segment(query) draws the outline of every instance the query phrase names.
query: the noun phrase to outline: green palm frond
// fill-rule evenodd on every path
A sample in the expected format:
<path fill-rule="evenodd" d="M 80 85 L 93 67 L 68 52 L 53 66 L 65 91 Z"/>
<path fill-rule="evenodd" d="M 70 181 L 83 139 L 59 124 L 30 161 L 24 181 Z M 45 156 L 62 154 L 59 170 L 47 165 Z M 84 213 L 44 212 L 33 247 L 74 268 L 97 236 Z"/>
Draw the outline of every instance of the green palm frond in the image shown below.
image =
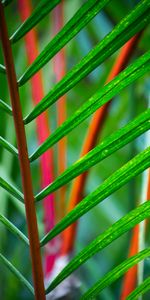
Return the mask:
<path fill-rule="evenodd" d="M 118 125 L 113 127 L 111 133 L 89 152 L 70 166 L 52 182 L 40 190 L 36 181 L 35 172 L 37 165 L 31 164 L 70 132 L 73 138 L 73 130 L 81 124 L 85 125 L 85 120 L 116 96 L 125 93 L 124 99 L 127 93 L 127 87 L 138 82 L 143 83 L 143 76 L 147 76 L 150 71 L 150 51 L 141 46 L 136 58 L 121 72 L 112 80 L 103 86 L 98 83 L 87 93 L 87 99 L 83 104 L 79 101 L 77 110 L 72 109 L 73 113 L 38 146 L 34 144 L 35 133 L 32 124 L 29 136 L 25 126 L 38 117 L 68 92 L 72 92 L 72 88 L 78 89 L 77 84 L 82 82 L 86 89 L 89 84 L 87 77 L 90 73 L 102 64 L 107 65 L 106 59 L 110 59 L 110 65 L 114 59 L 110 57 L 135 35 L 146 29 L 147 34 L 150 17 L 150 0 L 141 1 L 131 9 L 105 37 L 98 41 L 97 45 L 90 50 L 83 58 L 70 69 L 66 74 L 44 97 L 33 109 L 28 108 L 27 101 L 22 102 L 22 96 L 26 95 L 26 90 L 22 86 L 32 80 L 34 75 L 46 65 L 65 46 L 83 30 L 89 30 L 94 27 L 88 25 L 103 9 L 107 12 L 115 0 L 88 0 L 80 4 L 76 11 L 61 29 L 47 44 L 33 62 L 24 72 L 21 70 L 21 76 L 17 81 L 15 49 L 19 49 L 19 42 L 15 47 L 14 45 L 37 25 L 41 27 L 42 20 L 60 4 L 61 0 L 40 0 L 30 16 L 21 25 L 17 25 L 17 29 L 9 39 L 7 30 L 8 26 L 5 15 L 5 6 L 14 1 L 8 0 L 0 0 L 0 29 L 5 65 L 0 64 L 0 74 L 2 82 L 7 80 L 11 101 L 11 106 L 0 99 L 0 111 L 2 118 L 2 132 L 0 136 L 0 150 L 2 155 L 8 152 L 8 156 L 12 153 L 13 165 L 11 172 L 12 176 L 17 172 L 15 186 L 0 175 L 0 187 L 8 192 L 8 196 L 12 196 L 25 204 L 27 229 L 29 239 L 15 223 L 11 218 L 11 211 L 7 214 L 0 212 L 0 223 L 15 236 L 24 242 L 30 250 L 34 288 L 29 282 L 1 253 L 0 260 L 37 299 L 44 300 L 46 294 L 50 292 L 65 279 L 97 253 L 101 251 L 135 226 L 150 216 L 150 205 L 149 201 L 128 212 L 116 222 L 110 226 L 87 246 L 83 245 L 83 250 L 74 256 L 62 271 L 49 284 L 46 290 L 44 286 L 44 281 L 40 249 L 72 224 L 77 221 L 96 206 L 137 176 L 150 167 L 150 147 L 145 146 L 145 150 L 138 149 L 138 153 L 119 168 L 117 164 L 116 170 L 108 177 L 109 170 L 104 170 L 104 181 L 100 184 L 102 178 L 98 177 L 97 188 L 90 192 L 69 212 L 40 240 L 38 234 L 37 214 L 36 208 L 39 212 L 38 202 L 63 187 L 71 181 L 100 162 L 104 164 L 103 159 L 118 156 L 117 151 L 132 142 L 150 129 L 150 109 L 145 108 L 145 97 L 141 92 L 140 97 L 141 107 L 134 113 L 135 117 Z M 101 291 L 122 276 L 128 269 L 150 256 L 150 249 L 146 248 L 132 257 L 124 260 L 100 279 L 88 290 L 82 295 L 80 299 L 91 299 L 98 296 Z M 150 279 L 148 278 L 130 294 L 127 299 L 134 299 L 141 294 L 145 293 L 149 288 Z M 4 127 L 8 117 L 15 125 L 15 137 L 12 141 L 6 137 Z M 123 97 L 117 101 L 123 110 Z M 23 118 L 22 110 L 28 111 L 28 115 Z M 132 99 L 135 103 L 138 108 L 138 99 Z M 7 93 L 1 99 L 9 99 Z M 39 190 L 38 194 L 32 193 L 37 189 Z M 20 176 L 22 181 L 22 188 L 20 184 Z M 23 64 L 20 62 L 19 71 Z M 112 121 L 118 124 L 119 120 Z M 113 118 L 110 113 L 110 121 Z M 82 91 L 78 94 L 82 96 Z M 12 145 L 17 144 L 17 148 Z M 28 154 L 27 145 L 29 149 Z"/>
<path fill-rule="evenodd" d="M 94 299 L 103 289 L 111 284 L 120 277 L 128 270 L 139 262 L 144 259 L 149 258 L 150 254 L 150 249 L 148 248 L 131 257 L 126 260 L 104 276 L 104 277 L 97 282 L 93 287 L 89 289 L 89 291 L 82 296 L 81 299 Z M 148 286 L 148 279 L 146 283 L 145 281 L 145 288 L 147 283 Z M 136 299 L 134 298 L 130 298 L 131 296 L 126 299 Z M 144 290 L 143 292 L 145 292 Z M 139 290 L 138 291 L 139 293 Z"/>
<path fill-rule="evenodd" d="M 150 282 L 150 277 L 149 277 L 145 279 L 142 284 L 139 285 L 127 298 L 127 300 L 134 300 L 139 298 L 137 297 L 144 295 L 148 290 L 149 292 Z"/>
<path fill-rule="evenodd" d="M 137 224 L 146 218 L 150 217 L 150 203 L 146 202 L 135 209 L 131 211 L 111 226 L 103 233 L 99 236 L 86 247 L 76 256 L 70 261 L 70 262 L 50 284 L 47 289 L 47 293 L 54 289 L 56 286 L 66 278 L 75 270 L 95 254 L 103 249 L 107 246 L 113 241 L 132 228 Z"/>
<path fill-rule="evenodd" d="M 12 265 L 10 261 L 8 261 L 1 253 L 0 255 L 0 259 L 5 266 L 11 271 L 24 286 L 34 295 L 34 290 L 32 286 L 31 285 L 21 273 Z"/>

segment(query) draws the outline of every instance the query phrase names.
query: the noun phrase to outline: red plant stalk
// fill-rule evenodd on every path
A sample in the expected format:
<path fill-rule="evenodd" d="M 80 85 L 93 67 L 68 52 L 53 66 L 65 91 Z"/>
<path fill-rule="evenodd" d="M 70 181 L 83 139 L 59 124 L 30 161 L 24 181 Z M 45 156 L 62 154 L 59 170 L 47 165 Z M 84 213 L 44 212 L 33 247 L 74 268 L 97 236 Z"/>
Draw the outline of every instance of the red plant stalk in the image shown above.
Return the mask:
<path fill-rule="evenodd" d="M 35 203 L 34 199 L 30 166 L 29 162 L 26 137 L 23 119 L 21 106 L 19 94 L 18 90 L 17 81 L 14 64 L 11 46 L 8 36 L 7 27 L 4 14 L 3 6 L 0 0 L 0 33 L 6 69 L 7 76 L 10 95 L 13 114 L 13 118 L 15 127 L 19 156 L 20 170 L 21 174 L 23 191 L 24 195 L 24 200 L 26 213 L 26 217 L 30 248 L 30 254 L 31 258 L 33 279 L 34 284 L 35 300 L 45 300 L 45 294 L 43 278 L 42 262 L 41 261 L 40 246 L 38 232 Z"/>
<path fill-rule="evenodd" d="M 135 265 L 135 266 L 128 270 L 124 277 L 123 282 L 122 290 L 120 299 L 123 300 L 125 300 L 130 293 L 135 289 L 137 281 L 137 265 Z M 130 257 L 138 253 L 139 249 L 139 226 L 137 225 L 133 230 L 130 247 L 128 257 Z M 149 168 L 148 175 L 148 181 L 147 192 L 147 196 L 146 200 L 150 200 L 150 170 Z M 146 223 L 147 225 L 147 222 Z"/>
<path fill-rule="evenodd" d="M 41 184 L 43 188 L 53 181 L 54 177 L 53 170 L 53 155 L 52 148 L 45 153 L 41 156 L 40 160 L 41 178 Z M 54 207 L 54 194 L 51 194 L 45 198 L 43 202 L 44 217 L 44 221 L 45 233 L 46 233 L 53 228 L 55 220 Z M 35 29 L 33 29 L 25 35 L 25 44 L 28 62 L 30 65 L 38 55 L 38 42 L 37 33 Z M 50 134 L 50 131 L 48 121 L 48 113 L 46 112 L 39 116 L 36 120 L 37 135 L 39 144 L 42 144 L 45 140 Z M 42 78 L 42 72 L 40 71 L 32 77 L 31 82 L 32 95 L 32 99 L 35 105 L 44 97 L 43 83 Z M 55 251 L 50 250 L 55 248 L 54 246 L 57 240 L 52 240 L 54 241 L 48 243 L 47 247 L 45 249 L 44 263 L 45 267 L 45 277 L 51 272 L 53 267 L 56 255 Z M 18 3 L 21 20 L 24 21 L 29 17 L 32 12 L 31 0 L 18 0 Z"/>
<path fill-rule="evenodd" d="M 54 57 L 53 62 L 53 63 L 55 78 L 56 82 L 60 81 L 64 76 L 66 72 L 66 59 L 65 50 L 64 48 L 59 51 L 59 53 Z M 55 35 L 60 31 L 64 24 L 64 1 L 63 1 L 54 9 L 53 16 L 53 35 Z M 65 137 L 58 142 L 58 174 L 60 174 L 65 170 L 66 166 L 66 137 Z M 66 95 L 65 95 L 61 97 L 57 103 L 57 121 L 59 127 L 65 120 L 66 118 Z M 57 220 L 60 220 L 65 214 L 65 204 L 66 190 L 66 186 L 63 186 L 63 187 L 59 189 L 58 194 L 59 202 L 59 206 L 57 210 Z"/>
<path fill-rule="evenodd" d="M 101 132 L 106 119 L 107 113 L 111 103 L 111 100 L 109 102 L 97 110 L 93 117 L 89 127 L 81 153 L 81 157 L 87 153 L 96 145 L 97 139 Z M 141 32 L 130 39 L 122 48 L 107 79 L 106 83 L 107 82 L 111 81 L 114 77 L 124 69 L 128 63 L 132 55 L 139 40 Z M 80 202 L 83 197 L 84 188 L 88 173 L 87 171 L 79 176 L 75 179 L 72 187 L 71 192 L 69 204 L 67 210 L 69 212 Z M 74 245 L 76 230 L 77 223 L 74 223 L 65 230 L 63 234 L 63 243 L 61 251 L 62 255 L 66 255 L 68 253 L 72 252 Z"/>
<path fill-rule="evenodd" d="M 137 265 L 133 266 L 135 267 L 130 268 L 126 274 L 125 274 L 123 282 L 122 291 L 120 299 L 123 300 L 127 299 L 126 298 L 135 288 L 137 280 Z M 139 227 L 140 226 L 136 225 L 133 230 L 133 232 L 130 244 L 130 248 L 128 257 L 130 257 L 138 253 L 138 243 L 139 231 Z"/>

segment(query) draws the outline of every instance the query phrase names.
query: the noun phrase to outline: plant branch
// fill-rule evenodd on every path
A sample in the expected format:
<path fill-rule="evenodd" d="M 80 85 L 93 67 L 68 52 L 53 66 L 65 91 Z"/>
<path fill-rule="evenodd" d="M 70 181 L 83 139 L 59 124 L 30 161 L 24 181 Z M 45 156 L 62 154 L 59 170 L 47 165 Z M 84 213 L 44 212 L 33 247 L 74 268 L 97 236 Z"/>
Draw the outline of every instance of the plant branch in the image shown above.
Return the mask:
<path fill-rule="evenodd" d="M 30 249 L 32 265 L 33 277 L 35 293 L 35 298 L 38 300 L 44 300 L 45 296 L 42 267 L 40 251 L 38 232 L 36 214 L 32 185 L 31 175 L 29 162 L 27 148 L 26 138 L 25 133 L 20 102 L 18 90 L 15 70 L 13 60 L 12 52 L 9 40 L 8 35 L 2 3 L 0 1 L 0 31 L 5 62 L 11 100 L 14 120 L 16 132 L 18 148 L 20 161 L 20 165 L 22 181 L 24 196 L 25 203 L 28 232 L 30 245 Z"/>

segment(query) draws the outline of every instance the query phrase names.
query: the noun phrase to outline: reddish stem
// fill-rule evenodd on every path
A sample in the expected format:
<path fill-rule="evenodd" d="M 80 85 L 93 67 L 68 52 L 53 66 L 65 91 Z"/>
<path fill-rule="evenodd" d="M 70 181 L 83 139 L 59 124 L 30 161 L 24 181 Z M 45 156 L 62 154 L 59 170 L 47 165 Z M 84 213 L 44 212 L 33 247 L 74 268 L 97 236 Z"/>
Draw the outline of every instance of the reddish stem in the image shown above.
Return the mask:
<path fill-rule="evenodd" d="M 39 241 L 37 224 L 36 213 L 36 209 L 35 209 L 33 192 L 31 176 L 29 160 L 28 158 L 27 145 L 23 120 L 18 89 L 16 76 L 13 59 L 11 46 L 9 41 L 6 23 L 5 20 L 3 8 L 1 1 L 0 2 L 0 31 L 5 63 L 7 75 L 10 94 L 14 120 L 16 132 L 18 149 L 19 153 L 19 157 L 24 197 L 25 204 L 27 225 L 30 244 L 30 248 L 32 267 L 33 279 L 34 283 L 35 297 L 38 300 L 44 300 L 45 296 L 42 267 Z"/>
<path fill-rule="evenodd" d="M 45 153 L 41 156 L 40 160 L 41 176 L 41 183 L 43 188 L 53 181 L 54 177 L 53 170 L 53 150 L 51 149 Z M 44 219 L 45 233 L 51 230 L 54 226 L 54 194 L 51 194 L 45 198 L 43 202 L 44 215 Z M 25 44 L 28 62 L 30 65 L 38 55 L 38 41 L 36 29 L 32 29 L 25 37 Z M 42 77 L 42 72 L 40 71 L 32 77 L 31 81 L 32 99 L 35 105 L 44 97 L 44 93 Z M 48 113 L 46 112 L 39 116 L 36 120 L 36 124 L 38 140 L 39 145 L 40 143 L 41 145 L 50 134 L 50 131 L 48 121 Z M 54 240 L 48 244 L 45 251 L 44 261 L 45 269 L 45 275 L 47 276 L 52 270 L 56 254 L 48 254 L 48 248 L 51 252 L 51 248 L 54 248 L 55 240 Z M 18 0 L 18 3 L 21 20 L 24 21 L 29 17 L 32 12 L 31 0 Z"/>
<path fill-rule="evenodd" d="M 54 71 L 56 82 L 60 81 L 62 79 L 66 72 L 66 59 L 65 50 L 64 48 L 53 58 Z M 64 1 L 63 1 L 54 9 L 53 16 L 53 35 L 56 35 L 64 25 Z M 66 137 L 65 137 L 58 142 L 58 174 L 61 174 L 66 168 Z M 57 103 L 57 114 L 58 126 L 59 126 L 65 121 L 66 117 L 66 95 L 65 95 L 61 97 Z M 66 186 L 61 187 L 58 192 L 59 202 L 59 206 L 57 210 L 58 216 L 57 215 L 57 220 L 59 220 L 64 216 L 65 212 L 65 204 L 66 190 Z"/>
<path fill-rule="evenodd" d="M 125 300 L 128 295 L 135 289 L 137 278 L 137 265 L 133 266 L 135 267 L 130 268 L 126 274 L 125 274 L 123 282 L 122 293 L 120 298 L 121 300 Z M 138 225 L 133 229 L 133 233 L 132 238 L 130 244 L 129 257 L 130 257 L 138 253 L 138 241 L 139 231 L 139 227 Z"/>
<path fill-rule="evenodd" d="M 81 157 L 87 153 L 96 145 L 97 139 L 101 132 L 104 124 L 111 101 L 110 101 L 95 112 L 89 127 L 81 153 Z M 122 48 L 108 77 L 106 82 L 110 81 L 119 73 L 124 69 L 132 55 L 135 49 L 137 43 L 141 34 L 137 34 L 137 35 L 130 39 Z M 88 173 L 87 171 L 76 178 L 74 181 L 71 191 L 70 199 L 67 211 L 71 211 L 83 197 L 83 193 Z M 66 254 L 73 250 L 74 243 L 75 239 L 76 229 L 77 223 L 74 223 L 65 230 L 63 235 L 63 239 L 62 254 Z"/>

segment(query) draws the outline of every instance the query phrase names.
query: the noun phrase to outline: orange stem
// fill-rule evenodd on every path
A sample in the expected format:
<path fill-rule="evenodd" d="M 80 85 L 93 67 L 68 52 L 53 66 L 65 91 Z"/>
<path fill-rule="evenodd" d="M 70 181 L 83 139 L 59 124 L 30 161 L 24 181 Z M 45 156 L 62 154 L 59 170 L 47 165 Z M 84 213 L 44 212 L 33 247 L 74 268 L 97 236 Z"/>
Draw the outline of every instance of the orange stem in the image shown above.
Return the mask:
<path fill-rule="evenodd" d="M 53 61 L 54 71 L 56 82 L 60 81 L 64 76 L 66 72 L 66 55 L 64 47 L 54 58 Z M 63 1 L 54 9 L 53 16 L 53 34 L 56 35 L 64 25 L 64 1 Z M 62 138 L 58 143 L 58 174 L 61 174 L 66 168 L 66 138 Z M 57 123 L 59 127 L 65 120 L 66 118 L 66 95 L 65 95 L 61 97 L 57 103 Z M 56 212 L 58 213 L 57 220 L 59 220 L 64 216 L 65 212 L 65 204 L 66 190 L 66 186 L 64 186 L 58 191 L 59 203 L 59 210 Z"/>
<path fill-rule="evenodd" d="M 95 112 L 89 127 L 81 153 L 81 157 L 87 153 L 96 145 L 97 139 L 102 130 L 107 114 L 111 101 L 110 101 Z M 119 73 L 123 70 L 129 61 L 141 34 L 141 33 L 131 38 L 122 48 L 108 77 L 106 82 L 111 80 Z M 71 211 L 81 200 L 83 198 L 83 194 L 86 180 L 87 179 L 88 171 L 78 176 L 74 181 L 73 186 L 71 192 L 70 199 L 67 211 Z M 77 224 L 75 222 L 65 230 L 63 236 L 63 244 L 61 252 L 65 255 L 66 254 L 73 250 L 74 243 L 75 239 L 76 229 Z"/>
<path fill-rule="evenodd" d="M 51 149 L 45 153 L 41 156 L 40 160 L 41 178 L 41 184 L 43 188 L 53 181 L 54 175 L 53 168 L 54 170 L 53 161 L 53 150 Z M 28 33 L 24 36 L 28 63 L 31 64 L 35 59 L 38 55 L 38 42 L 37 33 L 35 28 Z M 43 202 L 44 218 L 45 233 L 46 233 L 53 228 L 55 215 L 54 214 L 54 193 L 45 198 Z M 46 138 L 50 135 L 50 129 L 48 119 L 48 113 L 46 112 L 41 115 L 36 119 L 36 123 L 38 142 L 40 144 L 44 142 Z M 44 93 L 42 77 L 42 72 L 40 71 L 31 78 L 31 83 L 32 99 L 35 105 L 44 97 Z M 45 250 L 44 262 L 45 268 L 45 273 L 46 275 L 50 273 L 53 267 L 56 254 L 50 254 L 51 245 L 53 249 L 55 241 L 51 241 L 48 245 Z M 24 21 L 29 17 L 32 12 L 31 0 L 18 0 L 18 3 L 21 20 Z"/>
<path fill-rule="evenodd" d="M 129 269 L 127 273 L 126 273 L 124 277 L 122 291 L 120 299 L 123 300 L 125 300 L 128 295 L 133 291 L 136 285 L 137 277 L 137 265 L 135 265 L 135 266 Z M 130 257 L 138 253 L 138 241 L 139 231 L 139 227 L 138 225 L 133 229 L 133 233 L 130 245 L 129 255 L 128 256 Z"/>

